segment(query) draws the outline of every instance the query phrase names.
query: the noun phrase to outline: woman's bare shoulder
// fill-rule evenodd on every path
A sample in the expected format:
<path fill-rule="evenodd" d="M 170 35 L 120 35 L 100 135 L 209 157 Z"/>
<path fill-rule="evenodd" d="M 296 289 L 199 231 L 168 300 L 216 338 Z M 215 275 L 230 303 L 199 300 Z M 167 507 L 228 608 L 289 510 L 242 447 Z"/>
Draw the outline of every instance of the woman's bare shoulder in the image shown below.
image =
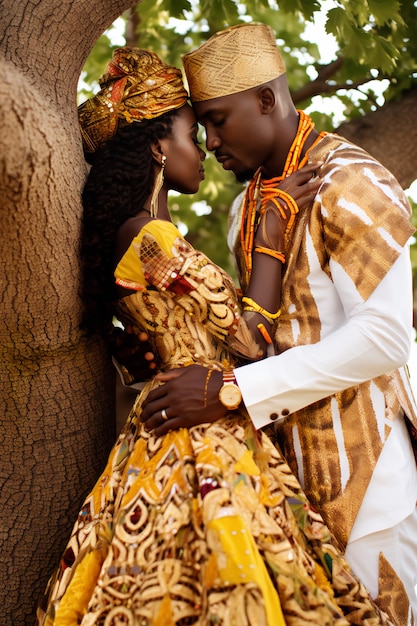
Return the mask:
<path fill-rule="evenodd" d="M 142 212 L 137 215 L 126 220 L 119 228 L 116 236 L 115 247 L 115 257 L 117 262 L 120 260 L 127 250 L 133 240 L 139 233 L 142 228 L 152 220 L 148 212 Z"/>

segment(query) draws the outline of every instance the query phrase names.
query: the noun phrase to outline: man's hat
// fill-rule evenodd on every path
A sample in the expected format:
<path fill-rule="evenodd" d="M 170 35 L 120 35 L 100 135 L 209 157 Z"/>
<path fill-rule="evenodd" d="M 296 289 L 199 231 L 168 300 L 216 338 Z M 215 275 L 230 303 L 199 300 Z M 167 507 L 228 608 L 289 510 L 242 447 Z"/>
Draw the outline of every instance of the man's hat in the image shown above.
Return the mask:
<path fill-rule="evenodd" d="M 215 34 L 198 48 L 182 57 L 183 64 L 189 87 L 191 102 L 199 102 L 244 91 L 270 81 L 285 73 L 285 65 L 276 44 L 275 36 L 271 28 L 265 24 L 255 23 L 248 23 L 231 27 Z"/>

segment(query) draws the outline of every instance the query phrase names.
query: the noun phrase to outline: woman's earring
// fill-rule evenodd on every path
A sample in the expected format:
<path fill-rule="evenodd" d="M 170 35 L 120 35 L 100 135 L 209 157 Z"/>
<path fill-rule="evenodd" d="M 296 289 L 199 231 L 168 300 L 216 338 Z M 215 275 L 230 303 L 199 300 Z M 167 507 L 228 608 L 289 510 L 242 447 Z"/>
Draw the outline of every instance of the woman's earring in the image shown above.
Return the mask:
<path fill-rule="evenodd" d="M 151 217 L 156 218 L 158 213 L 158 197 L 164 181 L 164 171 L 166 163 L 166 155 L 162 155 L 161 168 L 156 177 L 152 194 L 151 202 L 150 207 L 150 213 Z"/>

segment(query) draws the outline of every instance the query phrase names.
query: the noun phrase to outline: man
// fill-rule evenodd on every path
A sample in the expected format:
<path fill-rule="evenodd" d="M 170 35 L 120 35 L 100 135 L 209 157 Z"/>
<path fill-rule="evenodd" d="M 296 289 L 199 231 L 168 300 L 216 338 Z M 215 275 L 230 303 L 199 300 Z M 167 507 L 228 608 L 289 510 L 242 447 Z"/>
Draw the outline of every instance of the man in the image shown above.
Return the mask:
<path fill-rule="evenodd" d="M 414 401 L 404 367 L 409 355 L 411 337 L 412 291 L 408 244 L 412 231 L 409 203 L 394 177 L 363 150 L 332 134 L 318 134 L 305 114 L 296 110 L 290 96 L 284 66 L 271 29 L 261 24 L 245 24 L 220 32 L 183 59 L 195 113 L 206 130 L 208 147 L 225 169 L 233 171 L 241 182 L 254 175 L 242 202 L 231 217 L 230 242 L 244 283 L 250 270 L 249 221 L 257 201 L 256 191 L 265 181 L 291 173 L 306 162 L 323 162 L 319 173 L 322 183 L 311 210 L 295 216 L 293 230 L 287 237 L 280 317 L 275 336 L 276 356 L 226 372 L 224 382 L 219 372 L 213 372 L 207 384 L 205 367 L 193 366 L 158 375 L 166 383 L 151 393 L 143 412 L 143 421 L 161 435 L 172 429 L 217 419 L 242 399 L 257 429 L 274 423 L 283 451 L 309 497 L 339 541 L 353 569 L 394 622 L 402 625 L 417 622 L 417 603 L 414 587 L 417 582 L 417 470 L 407 426 L 417 425 Z M 225 384 L 231 397 L 223 399 Z"/>

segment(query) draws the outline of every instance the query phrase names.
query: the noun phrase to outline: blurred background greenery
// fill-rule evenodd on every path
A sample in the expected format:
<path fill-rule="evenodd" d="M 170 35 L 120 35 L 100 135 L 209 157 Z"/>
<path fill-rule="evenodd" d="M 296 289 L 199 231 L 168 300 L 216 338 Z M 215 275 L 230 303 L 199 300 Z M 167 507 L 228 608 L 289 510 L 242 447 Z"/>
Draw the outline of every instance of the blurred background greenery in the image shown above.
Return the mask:
<path fill-rule="evenodd" d="M 133 45 L 153 50 L 169 63 L 181 68 L 181 56 L 201 43 L 218 30 L 241 22 L 260 21 L 272 26 L 286 63 L 289 82 L 295 104 L 310 114 L 319 130 L 337 130 L 341 123 L 347 123 L 359 117 L 364 117 L 391 101 L 398 101 L 417 86 L 417 3 L 411 0 L 280 0 L 143 0 L 117 20 L 102 36 L 91 51 L 79 81 L 79 103 L 98 90 L 97 78 L 101 75 L 113 49 L 121 45 Z M 234 267 L 226 242 L 228 210 L 233 200 L 242 189 L 230 172 L 225 172 L 212 155 L 208 155 L 205 162 L 206 178 L 197 194 L 190 196 L 171 195 L 170 203 L 173 219 L 192 244 L 202 250 L 234 276 Z M 417 183 L 411 186 L 407 190 L 413 209 L 414 222 L 417 227 Z M 411 245 L 411 256 L 414 274 L 417 268 L 417 244 Z M 380 133 L 380 141 L 384 142 L 384 132 L 396 132 L 392 127 Z"/>

